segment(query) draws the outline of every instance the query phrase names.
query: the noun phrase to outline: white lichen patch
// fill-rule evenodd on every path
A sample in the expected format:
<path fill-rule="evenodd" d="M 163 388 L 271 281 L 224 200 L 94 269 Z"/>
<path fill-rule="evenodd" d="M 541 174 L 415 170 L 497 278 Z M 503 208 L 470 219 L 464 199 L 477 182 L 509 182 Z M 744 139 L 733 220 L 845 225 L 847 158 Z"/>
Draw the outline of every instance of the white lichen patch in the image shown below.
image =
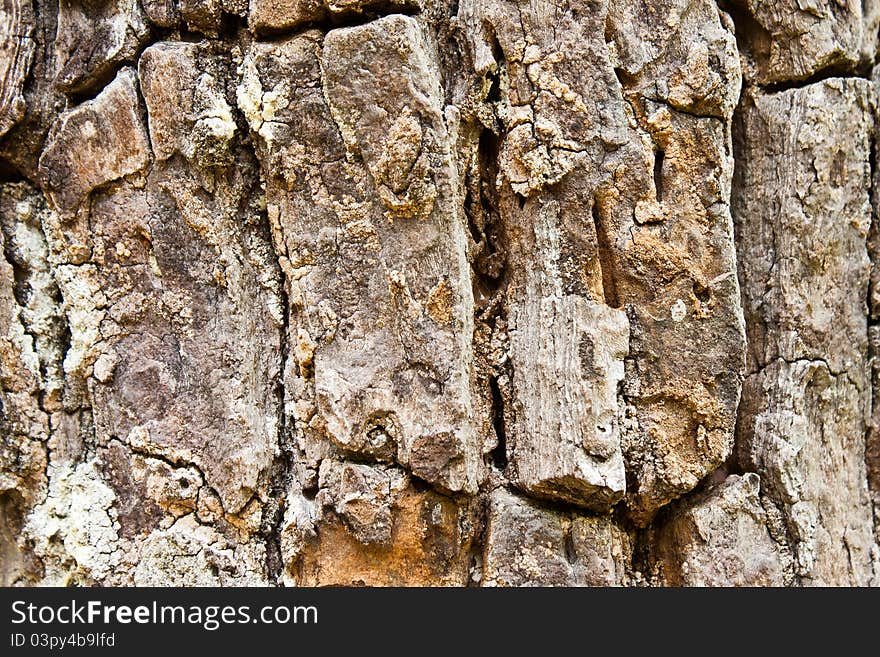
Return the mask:
<path fill-rule="evenodd" d="M 102 354 L 98 357 L 93 367 L 94 377 L 100 382 L 105 384 L 112 380 L 115 368 L 118 362 L 118 355 L 113 351 Z"/>
<path fill-rule="evenodd" d="M 268 148 L 272 146 L 274 130 L 277 125 L 276 118 L 279 112 L 287 107 L 290 102 L 288 85 L 283 82 L 276 87 L 268 90 L 264 90 L 253 58 L 247 58 L 241 68 L 242 76 L 242 82 L 236 87 L 236 95 L 237 105 L 244 115 L 251 130 L 262 138 Z"/>
<path fill-rule="evenodd" d="M 46 573 L 41 583 L 48 585 L 67 585 L 73 576 L 84 577 L 97 581 L 107 578 L 120 562 L 120 543 L 116 511 L 113 507 L 116 497 L 97 472 L 93 462 L 86 462 L 74 467 L 68 465 L 54 466 L 49 468 L 49 492 L 45 502 L 31 511 L 22 533 L 33 545 L 34 553 L 42 559 Z"/>
<path fill-rule="evenodd" d="M 100 327 L 105 315 L 106 299 L 103 293 L 96 268 L 92 265 L 77 266 L 63 265 L 56 268 L 57 281 L 64 299 L 64 307 L 71 335 L 71 342 L 63 363 L 64 372 L 68 374 L 83 373 L 96 357 L 95 346 L 100 339 Z"/>
<path fill-rule="evenodd" d="M 262 575 L 262 564 L 265 558 L 264 548 L 261 544 L 251 543 L 236 546 L 230 543 L 212 527 L 200 524 L 196 517 L 191 514 L 180 518 L 170 529 L 153 531 L 142 544 L 134 571 L 134 583 L 139 586 L 265 586 L 266 582 Z"/>
<path fill-rule="evenodd" d="M 680 322 L 684 320 L 687 314 L 687 307 L 685 303 L 682 299 L 678 299 L 673 305 L 671 309 L 671 319 L 676 322 Z"/>

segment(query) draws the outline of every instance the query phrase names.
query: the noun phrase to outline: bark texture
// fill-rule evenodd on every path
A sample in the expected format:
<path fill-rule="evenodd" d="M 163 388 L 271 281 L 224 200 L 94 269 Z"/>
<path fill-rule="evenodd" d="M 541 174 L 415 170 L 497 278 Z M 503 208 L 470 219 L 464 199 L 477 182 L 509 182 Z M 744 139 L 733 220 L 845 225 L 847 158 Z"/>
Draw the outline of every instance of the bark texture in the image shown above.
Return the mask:
<path fill-rule="evenodd" d="M 880 1 L 562 0 L 2 0 L 0 21 L 0 584 L 124 585 L 779 586 L 880 585 L 880 311 L 880 177 L 877 171 Z"/>

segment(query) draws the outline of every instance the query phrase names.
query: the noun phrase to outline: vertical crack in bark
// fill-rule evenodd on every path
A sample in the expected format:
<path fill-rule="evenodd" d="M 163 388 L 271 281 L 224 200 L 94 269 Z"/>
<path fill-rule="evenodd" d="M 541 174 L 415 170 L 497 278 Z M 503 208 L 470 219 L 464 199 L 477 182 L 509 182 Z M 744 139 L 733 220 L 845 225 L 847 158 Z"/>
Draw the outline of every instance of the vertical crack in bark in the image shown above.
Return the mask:
<path fill-rule="evenodd" d="M 292 456 L 289 435 L 287 414 L 285 408 L 285 387 L 284 380 L 289 348 L 288 332 L 289 328 L 289 309 L 287 295 L 282 286 L 281 300 L 284 311 L 284 323 L 281 329 L 281 361 L 279 377 L 276 387 L 279 417 L 278 422 L 277 448 L 278 452 L 273 460 L 270 475 L 269 499 L 263 510 L 261 529 L 265 543 L 266 555 L 266 577 L 272 585 L 280 585 L 284 566 L 281 550 L 280 534 L 285 512 L 287 494 L 290 488 L 292 472 Z"/>
<path fill-rule="evenodd" d="M 492 131 L 484 129 L 480 133 L 477 148 L 477 169 L 469 173 L 466 188 L 465 211 L 471 236 L 475 243 L 475 248 L 471 261 L 474 274 L 474 289 L 475 309 L 477 313 L 484 311 L 493 304 L 505 281 L 507 255 L 503 245 L 504 231 L 498 207 L 499 202 L 496 181 L 498 174 L 498 155 L 501 140 Z"/>
<path fill-rule="evenodd" d="M 504 387 L 510 385 L 510 362 L 506 354 L 506 286 L 508 281 L 506 231 L 501 215 L 498 182 L 501 139 L 496 107 L 502 101 L 501 70 L 505 65 L 503 51 L 493 31 L 489 28 L 490 47 L 497 67 L 488 73 L 489 87 L 482 102 L 494 118 L 494 124 L 488 127 L 477 123 L 469 127 L 478 132 L 471 144 L 474 155 L 473 164 L 466 175 L 464 208 L 473 245 L 470 258 L 473 278 L 475 337 L 479 332 L 483 338 L 474 341 L 474 358 L 482 379 L 481 385 L 488 417 L 487 429 L 493 434 L 494 445 L 486 456 L 490 474 L 481 485 L 475 502 L 477 509 L 471 542 L 468 586 L 482 586 L 489 536 L 490 496 L 495 487 L 508 481 L 508 421 Z"/>
<path fill-rule="evenodd" d="M 657 585 L 661 582 L 663 574 L 658 565 L 656 554 L 656 548 L 655 527 L 660 526 L 668 513 L 668 509 L 661 509 L 653 523 L 643 528 L 634 526 L 621 512 L 615 515 L 629 536 L 632 543 L 632 555 L 627 574 L 628 578 L 628 585 L 639 587 Z"/>
<path fill-rule="evenodd" d="M 495 448 L 491 451 L 490 456 L 491 461 L 495 468 L 502 472 L 506 470 L 508 466 L 506 430 L 505 426 L 504 403 L 499 385 L 497 376 L 491 376 L 489 379 L 489 385 L 491 393 L 491 402 L 492 424 L 495 434 L 497 443 Z"/>
<path fill-rule="evenodd" d="M 565 522 L 564 533 L 564 552 L 566 560 L 570 565 L 575 565 L 578 561 L 576 548 L 573 534 L 571 521 Z"/>
<path fill-rule="evenodd" d="M 608 229 L 602 217 L 602 210 L 599 206 L 598 200 L 594 198 L 591 210 L 593 223 L 597 240 L 597 248 L 602 285 L 606 304 L 613 308 L 618 309 L 622 307 L 618 292 L 613 260 L 614 253 Z"/>
<path fill-rule="evenodd" d="M 868 369 L 871 407 L 865 437 L 865 461 L 869 500 L 871 505 L 875 543 L 880 544 L 880 511 L 877 507 L 877 503 L 880 498 L 880 427 L 877 422 L 880 417 L 880 400 L 877 395 L 880 390 L 880 322 L 880 308 L 875 307 L 874 299 L 880 298 L 880 290 L 876 289 L 880 281 L 880 265 L 877 261 L 877 249 L 880 244 L 880 226 L 878 222 L 880 207 L 880 192 L 877 167 L 877 151 L 878 147 L 877 132 L 880 128 L 880 109 L 876 109 L 875 130 L 870 140 L 868 157 L 869 171 L 870 196 L 872 208 L 872 219 L 867 241 L 872 270 L 868 286 L 866 303 L 867 319 Z M 880 577 L 875 565 L 874 578 Z"/>
<path fill-rule="evenodd" d="M 477 506 L 474 519 L 474 526 L 471 541 L 469 559 L 468 587 L 478 587 L 482 585 L 484 563 L 486 546 L 489 530 L 489 500 L 487 491 L 482 491 L 476 498 L 474 502 Z"/>
<path fill-rule="evenodd" d="M 261 532 L 265 544 L 266 556 L 266 576 L 271 585 L 280 586 L 284 568 L 280 536 L 286 508 L 286 502 L 293 474 L 293 450 L 291 437 L 292 429 L 289 425 L 286 404 L 285 374 L 290 353 L 289 335 L 291 311 L 287 291 L 286 276 L 276 262 L 279 278 L 279 293 L 282 311 L 283 322 L 280 328 L 280 360 L 278 378 L 275 388 L 278 418 L 277 451 L 270 470 L 269 498 L 263 509 L 261 521 Z M 261 213 L 262 222 L 268 234 L 270 230 L 266 210 Z"/>
<path fill-rule="evenodd" d="M 662 148 L 658 148 L 654 154 L 653 177 L 656 193 L 656 198 L 658 202 L 663 202 L 664 191 L 663 180 L 663 168 L 665 156 L 665 152 Z"/>

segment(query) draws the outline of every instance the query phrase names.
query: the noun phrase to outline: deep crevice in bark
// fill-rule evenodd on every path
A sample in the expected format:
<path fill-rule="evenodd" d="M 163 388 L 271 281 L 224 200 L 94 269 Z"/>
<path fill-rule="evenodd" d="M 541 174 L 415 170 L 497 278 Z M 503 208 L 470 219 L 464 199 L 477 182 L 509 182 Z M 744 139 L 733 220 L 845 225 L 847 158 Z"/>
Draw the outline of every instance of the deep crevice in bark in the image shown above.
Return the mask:
<path fill-rule="evenodd" d="M 468 218 L 468 226 L 477 248 L 472 267 L 475 274 L 475 300 L 478 311 L 483 311 L 501 289 L 506 277 L 506 253 L 503 246 L 504 240 L 503 226 L 500 215 L 498 194 L 495 183 L 498 174 L 497 167 L 497 156 L 500 146 L 500 139 L 489 130 L 481 130 L 477 150 L 478 168 L 467 186 L 465 204 L 465 212 Z"/>
<path fill-rule="evenodd" d="M 495 448 L 490 453 L 490 459 L 495 468 L 502 472 L 506 471 L 508 464 L 506 428 L 505 425 L 504 402 L 498 382 L 498 376 L 491 376 L 489 379 L 489 384 L 491 395 L 491 402 L 492 424 L 495 434 L 497 443 Z"/>
<path fill-rule="evenodd" d="M 477 507 L 474 517 L 474 525 L 468 558 L 468 571 L 467 587 L 479 587 L 482 583 L 486 545 L 489 529 L 489 503 L 488 494 L 484 491 L 477 496 L 474 503 Z"/>
<path fill-rule="evenodd" d="M 769 55 L 769 46 L 772 40 L 766 29 L 755 20 L 746 7 L 742 6 L 742 0 L 718 0 L 717 4 L 720 10 L 728 14 L 735 25 L 735 37 L 739 53 L 743 56 L 750 56 L 751 52 L 757 49 L 759 56 L 765 57 Z"/>
<path fill-rule="evenodd" d="M 287 504 L 287 498 L 293 482 L 294 451 L 292 417 L 288 417 L 286 406 L 286 389 L 285 380 L 290 354 L 291 307 L 287 289 L 287 276 L 276 261 L 274 265 L 277 271 L 278 289 L 282 311 L 282 323 L 279 328 L 280 348 L 280 358 L 278 376 L 275 387 L 278 429 L 276 451 L 269 474 L 269 499 L 263 510 L 260 527 L 266 550 L 266 576 L 271 585 L 280 586 L 285 566 L 281 548 L 280 536 Z M 267 211 L 260 212 L 261 225 L 271 245 L 272 241 Z M 259 176 L 254 182 L 255 194 L 264 193 L 260 188 Z"/>
<path fill-rule="evenodd" d="M 880 497 L 880 427 L 877 422 L 880 418 L 880 399 L 877 394 L 880 390 L 880 318 L 880 308 L 875 308 L 873 301 L 875 297 L 880 298 L 880 290 L 875 289 L 880 280 L 880 274 L 877 249 L 880 248 L 880 226 L 878 214 L 880 210 L 880 193 L 877 163 L 877 152 L 880 147 L 877 137 L 877 132 L 880 128 L 880 115 L 875 115 L 875 130 L 870 141 L 868 155 L 870 194 L 872 210 L 872 219 L 867 239 L 868 253 L 872 269 L 867 290 L 866 306 L 867 314 L 868 382 L 871 392 L 871 407 L 865 435 L 865 464 L 869 498 L 871 506 L 875 541 L 880 542 L 880 512 L 877 507 L 877 502 Z M 874 575 L 876 579 L 880 574 L 875 570 Z"/>
<path fill-rule="evenodd" d="M 10 162 L 6 158 L 0 157 L 0 184 L 17 183 L 24 182 L 27 180 L 18 169 Z M 0 138 L 0 145 L 1 147 L 4 139 Z"/>
<path fill-rule="evenodd" d="M 658 202 L 663 202 L 664 193 L 663 176 L 663 168 L 665 157 L 665 153 L 662 148 L 658 148 L 655 152 L 654 156 L 653 173 L 653 177 L 656 193 L 656 198 Z"/>
<path fill-rule="evenodd" d="M 605 222 L 602 218 L 602 209 L 599 205 L 598 200 L 594 197 L 591 210 L 592 219 L 597 239 L 597 249 L 603 290 L 606 304 L 613 308 L 620 309 L 622 305 L 618 292 L 615 271 L 614 254 L 610 235 Z"/>
<path fill-rule="evenodd" d="M 570 565 L 575 565 L 578 561 L 576 549 L 572 529 L 570 522 L 566 524 L 564 532 L 564 552 L 566 560 Z"/>
<path fill-rule="evenodd" d="M 872 66 L 870 64 L 857 67 L 842 65 L 832 65 L 821 69 L 807 77 L 762 85 L 757 85 L 764 93 L 771 94 L 802 88 L 832 79 L 870 79 Z"/>

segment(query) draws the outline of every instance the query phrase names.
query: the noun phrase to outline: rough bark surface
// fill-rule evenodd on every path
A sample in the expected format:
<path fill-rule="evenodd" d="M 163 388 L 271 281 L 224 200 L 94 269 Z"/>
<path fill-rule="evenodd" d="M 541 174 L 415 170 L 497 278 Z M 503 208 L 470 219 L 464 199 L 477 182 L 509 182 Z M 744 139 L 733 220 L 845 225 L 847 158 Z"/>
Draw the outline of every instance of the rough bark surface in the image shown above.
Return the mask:
<path fill-rule="evenodd" d="M 880 174 L 877 170 L 880 1 L 621 0 L 2 0 L 0 24 L 0 585 L 126 585 L 773 586 L 880 585 L 880 360 Z"/>

